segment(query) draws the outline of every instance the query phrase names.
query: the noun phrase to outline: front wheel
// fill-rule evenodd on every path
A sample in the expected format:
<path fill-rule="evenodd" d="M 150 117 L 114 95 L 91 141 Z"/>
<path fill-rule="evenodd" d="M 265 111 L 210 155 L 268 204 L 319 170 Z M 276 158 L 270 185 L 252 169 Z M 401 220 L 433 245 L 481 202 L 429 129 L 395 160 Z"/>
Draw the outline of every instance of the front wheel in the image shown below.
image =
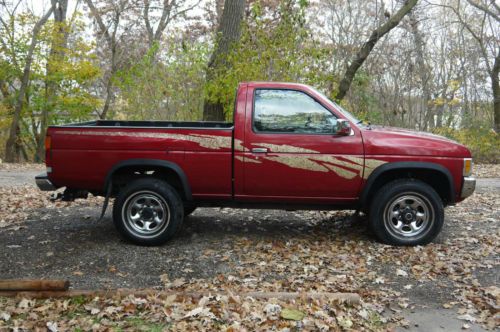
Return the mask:
<path fill-rule="evenodd" d="M 171 239 L 179 228 L 182 222 L 184 209 L 182 201 L 174 188 L 173 188 L 165 182 L 157 179 L 147 178 L 143 178 L 134 181 L 124 188 L 119 194 L 114 204 L 113 211 L 113 220 L 116 228 L 125 238 L 139 245 L 159 245 L 164 243 Z"/>
<path fill-rule="evenodd" d="M 376 193 L 370 207 L 369 222 L 370 228 L 380 241 L 393 245 L 404 245 L 408 246 L 429 244 L 438 234 L 441 230 L 444 223 L 444 207 L 441 199 L 434 189 L 424 182 L 416 180 L 407 179 L 403 180 L 396 180 L 385 185 Z"/>

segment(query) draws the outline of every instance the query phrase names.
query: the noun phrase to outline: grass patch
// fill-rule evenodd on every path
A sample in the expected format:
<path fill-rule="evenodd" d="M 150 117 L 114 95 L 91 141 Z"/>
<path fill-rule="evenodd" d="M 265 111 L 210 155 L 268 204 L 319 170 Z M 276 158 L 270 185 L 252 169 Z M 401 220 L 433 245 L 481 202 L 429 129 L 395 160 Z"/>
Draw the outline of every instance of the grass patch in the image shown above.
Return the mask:
<path fill-rule="evenodd" d="M 129 325 L 134 328 L 134 330 L 142 331 L 155 332 L 159 332 L 163 331 L 166 326 L 165 324 L 157 323 L 152 323 L 144 320 L 143 318 L 135 316 L 131 316 L 133 317 L 128 317 L 126 320 L 128 325 Z"/>
<path fill-rule="evenodd" d="M 85 304 L 87 302 L 87 298 L 86 297 L 82 295 L 77 295 L 79 296 L 72 297 L 70 300 L 70 304 L 79 306 Z"/>

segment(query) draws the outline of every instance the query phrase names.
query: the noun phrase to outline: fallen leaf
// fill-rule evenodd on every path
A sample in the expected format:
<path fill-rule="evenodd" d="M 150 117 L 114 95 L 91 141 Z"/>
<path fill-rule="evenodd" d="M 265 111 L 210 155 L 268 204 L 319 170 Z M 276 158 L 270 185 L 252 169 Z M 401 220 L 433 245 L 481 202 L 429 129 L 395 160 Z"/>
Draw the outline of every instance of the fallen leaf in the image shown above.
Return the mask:
<path fill-rule="evenodd" d="M 337 323 L 342 327 L 345 329 L 349 329 L 353 326 L 353 322 L 349 318 L 341 317 L 337 317 Z"/>
<path fill-rule="evenodd" d="M 264 308 L 264 312 L 269 316 L 271 316 L 277 314 L 282 310 L 280 305 L 271 303 L 268 303 Z"/>
<path fill-rule="evenodd" d="M 35 303 L 35 301 L 33 300 L 31 300 L 24 298 L 19 302 L 18 307 L 18 308 L 25 309 L 26 309 L 33 306 Z"/>
<path fill-rule="evenodd" d="M 58 326 L 56 322 L 50 322 L 50 321 L 46 323 L 47 329 L 51 332 L 58 332 Z"/>
<path fill-rule="evenodd" d="M 281 310 L 281 317 L 284 319 L 298 321 L 302 320 L 306 315 L 306 314 L 301 311 L 295 309 L 283 308 L 285 309 Z"/>
<path fill-rule="evenodd" d="M 396 272 L 397 276 L 400 276 L 407 277 L 408 275 L 409 274 L 405 271 L 401 269 L 397 269 Z"/>
<path fill-rule="evenodd" d="M 472 316 L 469 314 L 465 314 L 457 316 L 458 319 L 463 320 L 470 322 L 476 322 L 476 318 Z"/>
<path fill-rule="evenodd" d="M 210 308 L 198 307 L 189 312 L 183 317 L 185 318 L 189 318 L 197 316 L 198 317 L 208 317 L 214 319 L 215 319 L 215 315 L 210 311 Z"/>
<path fill-rule="evenodd" d="M 37 307 L 33 309 L 32 310 L 36 312 L 44 312 L 51 308 L 51 305 L 50 304 L 46 304 L 44 305 L 43 305 L 39 307 Z"/>
<path fill-rule="evenodd" d="M 0 315 L 0 319 L 4 320 L 6 322 L 10 320 L 11 316 L 9 313 L 5 312 L 1 312 Z"/>
<path fill-rule="evenodd" d="M 363 308 L 363 309 L 358 312 L 358 315 L 362 317 L 362 318 L 366 320 L 367 318 L 368 320 L 369 314 L 368 310 L 367 310 Z"/>
<path fill-rule="evenodd" d="M 85 305 L 84 308 L 85 310 L 89 311 L 91 315 L 97 315 L 100 311 L 101 310 L 93 306 L 89 305 Z"/>

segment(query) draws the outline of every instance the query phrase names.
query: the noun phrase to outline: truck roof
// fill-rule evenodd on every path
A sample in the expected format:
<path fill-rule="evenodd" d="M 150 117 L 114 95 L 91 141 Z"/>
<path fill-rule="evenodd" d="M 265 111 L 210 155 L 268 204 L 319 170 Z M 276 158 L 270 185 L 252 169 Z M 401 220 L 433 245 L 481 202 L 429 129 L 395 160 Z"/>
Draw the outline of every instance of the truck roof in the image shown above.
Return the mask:
<path fill-rule="evenodd" d="M 245 84 L 251 86 L 273 87 L 282 87 L 299 88 L 297 87 L 306 88 L 311 88 L 311 87 L 305 84 L 298 83 L 284 82 L 264 81 L 251 81 L 247 82 L 243 82 L 240 84 Z"/>

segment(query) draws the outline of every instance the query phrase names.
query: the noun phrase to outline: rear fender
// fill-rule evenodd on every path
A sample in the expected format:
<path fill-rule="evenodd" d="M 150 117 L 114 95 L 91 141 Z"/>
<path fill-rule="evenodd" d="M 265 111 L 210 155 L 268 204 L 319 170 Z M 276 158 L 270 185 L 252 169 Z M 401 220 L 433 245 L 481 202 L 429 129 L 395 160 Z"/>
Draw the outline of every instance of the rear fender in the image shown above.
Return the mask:
<path fill-rule="evenodd" d="M 181 184 L 183 188 L 184 197 L 183 198 L 188 201 L 192 201 L 192 194 L 187 177 L 181 167 L 174 163 L 168 161 L 152 159 L 130 159 L 118 163 L 111 168 L 106 177 L 104 187 L 104 191 L 105 193 L 109 192 L 110 187 L 113 176 L 115 174 L 120 170 L 125 168 L 134 167 L 152 167 L 172 171 L 179 177 Z"/>

